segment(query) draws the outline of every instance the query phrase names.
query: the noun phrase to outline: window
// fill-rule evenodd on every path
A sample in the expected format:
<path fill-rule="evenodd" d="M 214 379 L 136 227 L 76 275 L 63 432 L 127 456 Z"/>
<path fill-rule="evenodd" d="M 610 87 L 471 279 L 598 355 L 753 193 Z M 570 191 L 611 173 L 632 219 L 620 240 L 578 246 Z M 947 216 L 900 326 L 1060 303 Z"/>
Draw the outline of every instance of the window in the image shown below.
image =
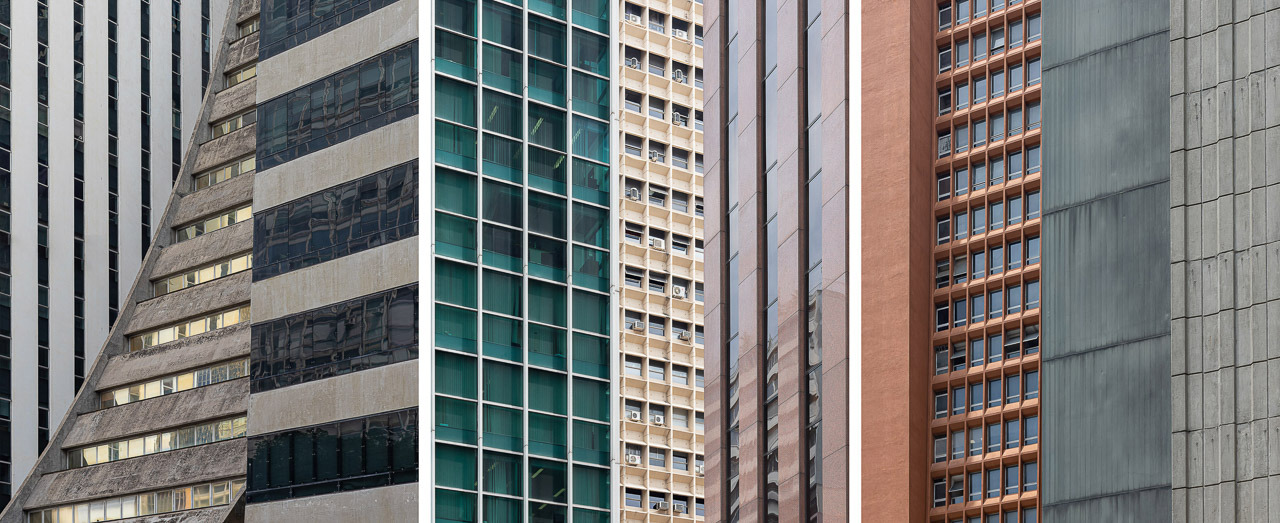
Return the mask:
<path fill-rule="evenodd" d="M 665 34 L 666 26 L 666 15 L 650 9 L 649 12 L 649 29 L 661 34 Z"/>
<path fill-rule="evenodd" d="M 260 27 L 260 17 L 255 16 L 251 19 L 240 23 L 237 26 L 237 32 L 236 39 L 242 38 L 251 34 L 258 32 Z"/>
<path fill-rule="evenodd" d="M 1020 347 L 1020 330 L 1016 328 L 1005 332 L 1005 343 L 1004 347 L 1005 357 L 1007 359 L 1015 358 L 1021 356 Z"/>
<path fill-rule="evenodd" d="M 672 470 L 687 471 L 689 470 L 689 458 L 687 453 L 673 452 L 672 455 Z M 686 414 L 684 427 L 687 427 L 687 414 Z"/>
<path fill-rule="evenodd" d="M 648 331 L 650 335 L 665 337 L 666 323 L 666 319 L 655 315 L 649 315 L 649 327 Z"/>
<path fill-rule="evenodd" d="M 1019 241 L 1015 241 L 1008 244 L 1008 257 L 1009 259 L 1008 266 L 1010 270 L 1021 268 L 1023 259 L 1022 243 Z"/>
<path fill-rule="evenodd" d="M 1021 107 L 1012 107 L 1009 111 L 1009 136 L 1012 137 L 1021 134 L 1023 131 L 1023 111 Z"/>
<path fill-rule="evenodd" d="M 1007 396 L 1006 400 L 1006 404 L 1013 404 L 1021 401 L 1021 395 L 1022 391 L 1021 386 L 1021 376 L 1018 374 L 1011 374 L 1006 377 L 1006 392 Z"/>
<path fill-rule="evenodd" d="M 986 426 L 987 436 L 987 453 L 998 452 L 1002 449 L 1001 436 L 1002 425 L 998 422 Z"/>
<path fill-rule="evenodd" d="M 983 454 L 983 429 L 980 425 L 976 427 L 971 427 L 968 429 L 969 449 L 969 456 L 977 456 Z"/>
<path fill-rule="evenodd" d="M 627 266 L 624 270 L 624 284 L 628 286 L 637 287 L 637 288 L 641 287 L 644 275 L 644 271 L 645 270 Z"/>
<path fill-rule="evenodd" d="M 938 12 L 938 21 L 940 30 L 949 28 L 952 23 L 952 7 L 949 2 L 939 5 Z"/>
<path fill-rule="evenodd" d="M 961 371 L 965 369 L 967 360 L 966 353 L 966 344 L 962 341 L 952 344 L 951 351 L 951 358 L 950 360 L 952 371 Z"/>
<path fill-rule="evenodd" d="M 1036 101 L 1027 103 L 1027 129 L 1035 129 L 1040 127 L 1041 123 L 1041 105 L 1040 101 Z"/>
<path fill-rule="evenodd" d="M 958 153 L 968 150 L 970 143 L 968 132 L 968 125 L 961 125 L 956 127 L 955 132 L 955 151 Z"/>
<path fill-rule="evenodd" d="M 1000 201 L 995 201 L 990 204 L 990 224 L 989 226 L 992 231 L 1003 228 L 1005 219 L 1004 218 L 1004 202 Z M 993 264 L 994 269 L 995 264 Z"/>
<path fill-rule="evenodd" d="M 1023 444 L 1028 445 L 1038 444 L 1038 416 L 1028 416 L 1025 420 L 1025 429 L 1024 434 L 1025 440 Z"/>
<path fill-rule="evenodd" d="M 948 412 L 947 397 L 947 391 L 945 390 L 935 392 L 935 419 L 943 418 L 947 416 Z"/>
<path fill-rule="evenodd" d="M 254 63 L 237 69 L 231 72 L 225 74 L 225 83 L 224 88 L 229 88 L 239 84 L 249 79 L 256 77 L 256 63 Z"/>
<path fill-rule="evenodd" d="M 630 90 L 626 90 L 624 96 L 624 109 L 630 111 L 638 113 L 641 111 L 641 106 L 643 98 L 643 94 Z"/>
<path fill-rule="evenodd" d="M 984 405 L 984 396 L 982 388 L 983 384 L 980 382 L 969 384 L 970 411 L 979 411 L 983 409 Z"/>
<path fill-rule="evenodd" d="M 225 277 L 250 269 L 252 262 L 252 256 L 246 253 L 221 262 L 191 270 L 185 273 L 166 278 L 153 282 L 153 296 L 159 296 Z"/>
<path fill-rule="evenodd" d="M 934 463 L 945 462 L 947 459 L 947 440 L 945 435 L 936 435 L 934 438 Z"/>
<path fill-rule="evenodd" d="M 1001 406 L 1003 398 L 1002 380 L 998 378 L 987 381 L 988 400 L 987 407 L 992 408 Z"/>
<path fill-rule="evenodd" d="M 955 59 L 957 67 L 967 65 L 969 62 L 969 42 L 967 39 L 956 42 L 955 52 L 956 56 Z"/>
<path fill-rule="evenodd" d="M 1038 464 L 1035 462 L 1028 462 L 1023 464 L 1023 490 L 1026 492 L 1035 491 L 1038 487 Z M 1024 517 L 1024 523 L 1032 523 L 1027 520 L 1027 512 L 1025 509 L 1023 513 Z"/>
<path fill-rule="evenodd" d="M 1040 39 L 1041 35 L 1041 13 L 1037 13 L 1027 18 L 1028 22 L 1028 41 L 1034 41 Z"/>
<path fill-rule="evenodd" d="M 952 50 L 950 45 L 939 48 L 938 55 L 938 67 L 939 73 L 950 70 L 952 66 Z"/>
<path fill-rule="evenodd" d="M 951 238 L 950 220 L 950 216 L 942 216 L 937 218 L 937 243 L 940 245 L 949 242 Z"/>
<path fill-rule="evenodd" d="M 655 380 L 661 382 L 666 382 L 666 370 L 665 363 L 654 360 L 650 360 L 649 365 L 649 371 L 648 375 L 650 380 Z"/>
<path fill-rule="evenodd" d="M 978 337 L 970 340 L 969 339 L 971 360 L 970 367 L 976 367 L 982 365 L 984 360 L 984 349 L 983 338 Z M 976 399 L 980 401 L 982 396 L 980 394 Z"/>
<path fill-rule="evenodd" d="M 936 330 L 941 331 L 946 330 L 950 325 L 949 307 L 947 302 L 943 302 L 935 305 L 936 315 L 937 319 Z"/>
<path fill-rule="evenodd" d="M 1040 302 L 1040 283 L 1038 280 L 1035 280 L 1027 282 L 1027 289 L 1026 308 L 1028 311 L 1034 309 L 1039 308 Z"/>
<path fill-rule="evenodd" d="M 964 212 L 957 212 L 953 218 L 955 227 L 954 235 L 957 240 L 968 237 L 969 231 L 968 214 Z"/>
<path fill-rule="evenodd" d="M 1039 58 L 1035 58 L 1027 61 L 1028 73 L 1027 86 L 1035 85 L 1040 83 L 1042 74 L 1041 59 Z"/>
<path fill-rule="evenodd" d="M 952 396 L 952 415 L 962 415 L 966 410 L 966 406 L 965 395 L 966 389 L 963 387 L 956 387 L 951 390 Z"/>
<path fill-rule="evenodd" d="M 257 112 L 255 109 L 214 123 L 212 126 L 211 138 L 217 138 L 247 126 L 256 122 Z"/>
<path fill-rule="evenodd" d="M 965 433 L 962 431 L 951 432 L 951 459 L 962 459 L 965 455 L 965 442 L 966 444 Z"/>
<path fill-rule="evenodd" d="M 1039 398 L 1039 371 L 1030 371 L 1025 374 L 1025 399 L 1028 400 Z"/>
<path fill-rule="evenodd" d="M 137 334 L 130 337 L 130 350 L 135 351 L 147 349 L 154 346 L 205 333 L 214 330 L 250 321 L 250 309 L 248 305 L 232 309 L 207 315 L 196 319 Z"/>
<path fill-rule="evenodd" d="M 981 476 L 981 472 L 978 471 L 968 473 L 968 501 L 979 501 L 982 499 Z"/>
<path fill-rule="evenodd" d="M 1018 465 L 1010 465 L 1005 467 L 1004 466 L 1005 484 L 1004 495 L 1013 495 L 1019 493 L 1019 480 Z M 1013 513 L 1015 521 L 1011 521 L 1006 515 L 1006 523 L 1016 523 L 1016 513 Z"/>
<path fill-rule="evenodd" d="M 951 176 L 949 172 L 943 172 L 937 174 L 937 197 L 938 201 L 946 200 L 951 197 Z"/>
<path fill-rule="evenodd" d="M 946 505 L 946 482 L 945 478 L 933 479 L 933 507 L 942 507 Z"/>
<path fill-rule="evenodd" d="M 986 100 L 988 93 L 987 80 L 985 76 L 975 77 L 973 81 L 974 85 L 973 100 L 974 104 L 980 103 Z"/>
<path fill-rule="evenodd" d="M 1021 90 L 1024 84 L 1023 73 L 1023 64 L 1013 64 L 1008 67 L 1009 77 L 1009 87 L 1008 89 L 1010 93 Z"/>
<path fill-rule="evenodd" d="M 244 489 L 245 480 L 237 479 L 136 494 L 96 501 L 50 508 L 28 513 L 26 523 L 53 523 L 58 520 L 70 521 L 74 518 L 86 521 L 108 521 L 201 508 L 227 505 L 236 499 Z"/>
<path fill-rule="evenodd" d="M 939 90 L 938 95 L 938 114 L 941 115 L 949 113 L 952 108 L 952 93 L 950 87 L 946 87 Z"/>
<path fill-rule="evenodd" d="M 973 49 L 973 60 L 976 62 L 987 57 L 988 49 L 987 36 L 985 32 L 977 34 L 973 38 L 974 42 Z M 984 2 L 986 0 L 978 0 Z"/>
<path fill-rule="evenodd" d="M 672 364 L 672 383 L 679 385 L 689 386 L 689 368 L 682 366 Z"/>
<path fill-rule="evenodd" d="M 975 148 L 986 144 L 987 136 L 987 129 L 985 120 L 979 120 L 974 123 L 974 130 L 973 145 Z"/>
<path fill-rule="evenodd" d="M 970 95 L 968 83 L 958 83 L 956 86 L 956 109 L 963 109 L 969 106 Z"/>
<path fill-rule="evenodd" d="M 634 356 L 625 356 L 625 374 L 638 377 L 642 376 L 643 362 L 642 358 Z"/>
<path fill-rule="evenodd" d="M 649 453 L 649 464 L 651 467 L 666 468 L 666 452 L 664 449 L 654 448 L 651 447 Z"/>
<path fill-rule="evenodd" d="M 250 156 L 216 168 L 212 171 L 204 172 L 194 177 L 193 184 L 193 190 L 197 191 L 222 182 L 226 181 L 242 174 L 250 173 L 255 171 L 255 156 Z"/>
<path fill-rule="evenodd" d="M 1021 150 L 1008 153 L 1008 179 L 1013 180 L 1019 178 L 1023 175 L 1023 158 Z"/>
<path fill-rule="evenodd" d="M 1003 112 L 991 116 L 991 138 L 992 142 L 1003 139 L 1005 131 L 1005 120 Z"/>
<path fill-rule="evenodd" d="M 968 280 L 968 266 L 967 257 L 962 255 L 955 258 L 953 264 L 953 279 L 956 284 L 963 283 Z"/>
<path fill-rule="evenodd" d="M 964 476 L 960 474 L 955 474 L 950 477 L 949 496 L 950 502 L 954 504 L 963 503 L 964 499 Z"/>
<path fill-rule="evenodd" d="M 1030 354 L 1037 353 L 1039 345 L 1039 330 L 1038 325 L 1031 325 L 1024 328 L 1024 354 Z"/>
<path fill-rule="evenodd" d="M 1004 182 L 1004 161 L 1003 157 L 993 157 L 990 161 L 989 176 L 990 174 L 990 185 L 993 186 Z"/>
<path fill-rule="evenodd" d="M 1008 199 L 1008 223 L 1011 225 L 1017 224 L 1022 222 L 1023 205 L 1021 196 L 1013 196 Z"/>
<path fill-rule="evenodd" d="M 992 99 L 996 98 L 1003 95 L 1006 87 L 1005 74 L 1003 70 L 992 71 L 990 75 L 990 95 Z"/>
<path fill-rule="evenodd" d="M 973 265 L 972 278 L 977 279 L 985 276 L 986 254 L 984 251 L 975 251 L 971 257 L 973 260 Z"/>
<path fill-rule="evenodd" d="M 955 175 L 956 176 L 955 183 L 955 193 L 957 196 L 967 194 L 969 182 L 968 181 L 968 169 L 964 168 L 957 168 Z"/>
<path fill-rule="evenodd" d="M 958 328 L 966 324 L 968 319 L 967 302 L 965 299 L 961 299 L 953 301 L 953 312 L 954 326 Z"/>
<path fill-rule="evenodd" d="M 957 8 L 956 23 L 959 24 L 967 22 L 970 17 L 970 0 L 957 0 L 956 4 Z"/>
<path fill-rule="evenodd" d="M 204 423 L 148 435 L 140 435 L 130 439 L 109 442 L 90 447 L 71 450 L 66 452 L 66 467 L 72 469 L 101 464 L 136 457 L 245 437 L 246 433 L 247 417 L 241 416 L 236 418 Z"/>
<path fill-rule="evenodd" d="M 996 498 L 1000 497 L 1000 472 L 999 468 L 993 468 L 986 471 L 987 498 Z"/>
<path fill-rule="evenodd" d="M 666 110 L 666 101 L 656 97 L 650 96 L 649 99 L 649 116 L 656 118 L 660 120 L 665 120 Z"/>
<path fill-rule="evenodd" d="M 1019 47 L 1023 44 L 1023 20 L 1014 20 L 1010 22 L 1008 27 L 1009 31 L 1009 48 L 1011 49 Z"/>
<path fill-rule="evenodd" d="M 1028 175 L 1040 172 L 1041 168 L 1041 159 L 1040 146 L 1036 145 L 1027 148 L 1026 152 L 1027 156 L 1027 173 Z"/>
<path fill-rule="evenodd" d="M 625 494 L 625 505 L 629 507 L 638 508 L 643 508 L 643 496 L 640 490 L 627 488 Z"/>
<path fill-rule="evenodd" d="M 648 64 L 649 62 L 648 72 L 656 75 L 665 77 L 666 58 L 650 53 Z"/>
<path fill-rule="evenodd" d="M 985 304 L 985 295 L 981 294 L 976 294 L 971 296 L 972 306 L 972 322 L 977 323 L 983 321 L 985 318 L 986 309 Z"/>
<path fill-rule="evenodd" d="M 1036 236 L 1028 239 L 1027 252 L 1027 264 L 1029 265 L 1041 262 L 1040 261 L 1040 237 Z"/>
<path fill-rule="evenodd" d="M 972 182 L 973 190 L 976 191 L 985 188 L 988 176 L 987 175 L 987 168 L 986 164 L 981 162 L 973 165 L 973 171 Z"/>
<path fill-rule="evenodd" d="M 973 208 L 973 235 L 983 234 L 986 230 L 987 225 L 986 208 L 985 206 L 981 206 Z"/>
<path fill-rule="evenodd" d="M 1019 447 L 1021 443 L 1020 428 L 1020 420 L 1015 418 L 1015 419 L 1006 420 L 1004 423 L 1005 433 L 1005 448 L 1010 449 Z"/>
<path fill-rule="evenodd" d="M 946 345 L 940 345 L 935 347 L 935 375 L 939 375 L 947 373 L 949 371 L 948 356 L 948 349 Z"/>
<path fill-rule="evenodd" d="M 241 359 L 175 375 L 99 393 L 99 408 L 107 408 L 158 397 L 248 376 L 248 359 Z"/>
<path fill-rule="evenodd" d="M 1002 343 L 1003 338 L 1002 334 L 995 334 L 987 338 L 988 354 L 988 360 L 992 363 L 1003 360 Z"/>
<path fill-rule="evenodd" d="M 993 56 L 1003 51 L 1005 47 L 1005 33 L 1004 28 L 995 28 L 990 31 L 991 37 L 991 49 L 990 54 Z"/>

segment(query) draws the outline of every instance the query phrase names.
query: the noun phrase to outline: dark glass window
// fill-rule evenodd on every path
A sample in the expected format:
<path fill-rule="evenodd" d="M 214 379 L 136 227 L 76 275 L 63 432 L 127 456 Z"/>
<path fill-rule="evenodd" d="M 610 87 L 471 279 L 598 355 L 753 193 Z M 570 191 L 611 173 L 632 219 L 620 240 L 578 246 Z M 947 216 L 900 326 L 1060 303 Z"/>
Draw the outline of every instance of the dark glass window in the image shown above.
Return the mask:
<path fill-rule="evenodd" d="M 415 40 L 260 105 L 257 112 L 258 125 L 257 132 L 258 170 L 265 170 L 417 114 L 419 93 L 417 44 Z"/>
<path fill-rule="evenodd" d="M 372 295 L 253 325 L 252 330 L 250 374 L 252 391 L 256 393 L 417 358 L 417 283 Z"/>
<path fill-rule="evenodd" d="M 255 436 L 249 439 L 248 498 L 251 503 L 309 496 L 414 482 L 418 480 L 418 440 L 417 409 L 413 408 L 355 419 Z M 463 464 L 471 450 L 448 446 L 462 454 L 455 457 L 461 466 L 458 474 L 474 478 L 474 466 Z M 443 453 L 441 457 L 448 459 L 454 453 Z"/>
<path fill-rule="evenodd" d="M 397 0 L 263 0 L 261 7 L 261 40 L 259 46 L 259 59 L 263 60 L 281 53 L 358 19 L 383 7 L 392 4 Z M 469 26 L 474 33 L 475 15 L 474 2 L 463 0 L 443 0 L 435 3 L 442 11 L 440 16 L 450 15 L 447 24 L 442 21 L 442 25 L 463 29 Z"/>

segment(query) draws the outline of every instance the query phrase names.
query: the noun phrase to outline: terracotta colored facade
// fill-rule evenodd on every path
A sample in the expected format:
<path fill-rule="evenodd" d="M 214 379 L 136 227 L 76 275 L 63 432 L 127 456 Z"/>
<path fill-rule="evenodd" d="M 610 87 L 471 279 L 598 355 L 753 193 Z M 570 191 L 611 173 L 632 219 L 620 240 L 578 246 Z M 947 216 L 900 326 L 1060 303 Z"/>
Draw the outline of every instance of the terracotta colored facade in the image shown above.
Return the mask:
<path fill-rule="evenodd" d="M 848 244 L 848 69 L 848 4 L 842 1 L 761 0 L 756 2 L 716 1 L 706 2 L 706 217 L 707 301 L 706 305 L 707 521 L 736 522 L 848 521 Z"/>
<path fill-rule="evenodd" d="M 1007 522 L 1011 512 L 1023 523 L 1038 521 L 1039 362 L 1040 106 L 1040 1 L 868 2 L 863 6 L 863 231 L 862 516 L 869 521 Z"/>

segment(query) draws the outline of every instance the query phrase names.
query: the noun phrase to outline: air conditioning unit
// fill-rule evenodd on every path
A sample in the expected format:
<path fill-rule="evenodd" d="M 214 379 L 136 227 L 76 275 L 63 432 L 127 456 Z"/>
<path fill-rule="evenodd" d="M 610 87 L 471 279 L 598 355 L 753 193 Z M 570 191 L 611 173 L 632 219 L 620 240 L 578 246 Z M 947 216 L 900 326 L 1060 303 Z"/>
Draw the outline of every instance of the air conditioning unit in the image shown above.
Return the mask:
<path fill-rule="evenodd" d="M 688 507 L 686 503 L 680 503 L 678 502 L 674 504 L 674 513 L 687 514 L 688 512 Z"/>
<path fill-rule="evenodd" d="M 678 335 L 678 339 L 682 341 L 689 341 L 691 338 L 691 334 L 687 331 L 681 331 Z"/>
<path fill-rule="evenodd" d="M 627 411 L 627 417 L 629 420 L 638 422 L 641 421 L 641 415 L 640 411 L 636 411 Z"/>
<path fill-rule="evenodd" d="M 687 30 L 677 29 L 672 29 L 672 35 L 678 38 L 688 40 L 688 35 Z"/>
<path fill-rule="evenodd" d="M 641 197 L 640 189 L 634 187 L 626 189 L 626 195 L 628 199 L 635 201 L 640 201 Z"/>
<path fill-rule="evenodd" d="M 705 467 L 701 465 L 696 465 L 695 468 L 695 472 L 696 476 L 701 477 L 705 475 Z"/>
<path fill-rule="evenodd" d="M 673 296 L 677 298 L 683 299 L 687 297 L 687 292 L 685 288 L 677 286 L 673 288 Z"/>
<path fill-rule="evenodd" d="M 688 117 L 677 113 L 673 115 L 673 121 L 676 125 L 688 127 Z"/>
<path fill-rule="evenodd" d="M 638 14 L 632 13 L 625 13 L 625 20 L 629 22 L 637 24 L 641 24 L 641 18 Z"/>
<path fill-rule="evenodd" d="M 665 239 L 655 238 L 650 237 L 649 240 L 649 246 L 652 248 L 665 251 Z"/>
<path fill-rule="evenodd" d="M 631 465 L 635 465 L 637 466 L 641 464 L 641 457 L 638 455 L 627 455 L 626 460 L 627 464 Z"/>
<path fill-rule="evenodd" d="M 652 416 L 652 425 L 663 426 L 665 423 L 665 416 L 658 414 Z"/>
<path fill-rule="evenodd" d="M 630 57 L 625 60 L 625 64 L 629 67 L 637 70 L 641 69 L 641 64 L 639 59 L 634 57 Z"/>
<path fill-rule="evenodd" d="M 657 150 L 649 150 L 649 160 L 652 161 L 660 162 L 664 161 L 663 153 Z"/>
<path fill-rule="evenodd" d="M 669 509 L 670 505 L 668 501 L 662 501 L 657 504 L 657 509 L 661 511 L 665 511 Z"/>
<path fill-rule="evenodd" d="M 678 69 L 673 72 L 673 78 L 676 82 L 684 84 L 687 83 L 687 74 L 683 71 Z"/>
<path fill-rule="evenodd" d="M 643 323 L 639 322 L 633 322 L 629 324 L 629 328 L 634 331 L 643 332 L 644 328 Z"/>

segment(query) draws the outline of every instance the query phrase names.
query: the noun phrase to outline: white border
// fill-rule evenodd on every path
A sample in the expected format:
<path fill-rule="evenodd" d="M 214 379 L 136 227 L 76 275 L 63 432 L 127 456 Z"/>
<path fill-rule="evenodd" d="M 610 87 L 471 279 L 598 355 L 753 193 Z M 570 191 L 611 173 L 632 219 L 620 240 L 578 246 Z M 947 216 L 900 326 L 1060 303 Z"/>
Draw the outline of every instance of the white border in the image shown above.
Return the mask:
<path fill-rule="evenodd" d="M 418 29 L 419 63 L 419 78 L 425 78 L 425 82 L 420 82 L 419 109 L 419 142 L 418 146 L 420 173 L 426 172 L 426 177 L 419 176 L 419 212 L 421 240 L 419 244 L 419 309 L 422 320 L 419 324 L 418 339 L 428 347 L 434 347 L 434 306 L 420 306 L 424 299 L 429 305 L 434 295 L 433 277 L 431 267 L 434 248 L 434 76 L 435 66 L 434 27 L 434 5 L 420 12 Z M 434 429 L 434 349 L 423 350 L 420 346 L 418 359 L 419 371 L 418 401 L 419 407 L 419 454 L 418 521 L 430 522 L 434 513 Z"/>
<path fill-rule="evenodd" d="M 862 485 L 861 462 L 861 442 L 862 334 L 861 310 L 862 302 L 861 241 L 862 237 L 861 202 L 861 143 L 862 127 L 861 72 L 862 0 L 850 0 L 848 14 L 848 112 L 848 211 L 849 217 L 848 266 L 849 282 L 848 301 L 849 384 L 848 443 L 849 447 L 848 474 L 848 522 L 861 522 L 861 491 Z"/>

